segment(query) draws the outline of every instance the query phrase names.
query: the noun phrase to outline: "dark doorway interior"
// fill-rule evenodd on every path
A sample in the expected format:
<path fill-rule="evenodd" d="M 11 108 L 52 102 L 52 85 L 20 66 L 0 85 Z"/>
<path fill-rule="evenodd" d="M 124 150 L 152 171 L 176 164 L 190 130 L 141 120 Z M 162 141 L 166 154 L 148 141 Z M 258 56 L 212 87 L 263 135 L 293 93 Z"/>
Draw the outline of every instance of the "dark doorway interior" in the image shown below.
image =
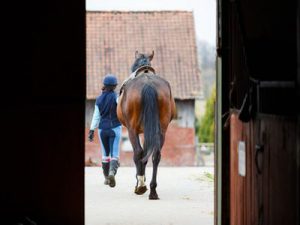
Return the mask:
<path fill-rule="evenodd" d="M 225 0 L 219 2 L 219 44 L 218 55 L 223 64 L 220 68 L 222 75 L 222 115 L 224 115 L 222 123 L 222 208 L 220 221 L 225 224 L 299 224 L 299 148 L 299 76 L 299 2 L 291 1 L 287 4 L 282 0 L 270 1 L 233 1 Z M 246 159 L 245 163 L 246 173 L 241 175 L 239 166 L 243 164 L 239 158 L 240 144 L 245 144 Z"/>
<path fill-rule="evenodd" d="M 4 8 L 13 10 L 7 10 L 1 26 L 2 40 L 4 62 L 1 67 L 1 143 L 1 196 L 0 200 L 1 208 L 1 224 L 65 224 L 80 225 L 84 224 L 84 169 L 84 123 L 85 91 L 85 0 L 69 1 L 54 1 L 15 2 Z"/>

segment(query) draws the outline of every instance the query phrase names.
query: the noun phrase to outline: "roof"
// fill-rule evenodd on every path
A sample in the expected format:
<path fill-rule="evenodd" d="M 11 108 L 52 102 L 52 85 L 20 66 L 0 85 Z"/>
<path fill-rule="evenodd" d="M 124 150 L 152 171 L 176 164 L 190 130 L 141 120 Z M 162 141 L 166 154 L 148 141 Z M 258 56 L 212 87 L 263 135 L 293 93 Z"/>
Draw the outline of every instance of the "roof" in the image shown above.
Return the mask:
<path fill-rule="evenodd" d="M 86 15 L 87 35 L 86 33 L 87 79 L 87 99 L 95 99 L 100 93 L 103 78 L 106 74 L 111 73 L 116 75 L 121 84 L 130 74 L 130 70 L 135 58 L 135 51 L 137 50 L 141 53 L 151 53 L 154 49 L 154 57 L 152 61 L 152 65 L 158 75 L 166 79 L 171 85 L 173 96 L 178 99 L 193 99 L 199 94 L 200 88 L 200 73 L 197 61 L 197 54 L 195 33 L 193 13 L 189 11 L 88 11 Z"/>

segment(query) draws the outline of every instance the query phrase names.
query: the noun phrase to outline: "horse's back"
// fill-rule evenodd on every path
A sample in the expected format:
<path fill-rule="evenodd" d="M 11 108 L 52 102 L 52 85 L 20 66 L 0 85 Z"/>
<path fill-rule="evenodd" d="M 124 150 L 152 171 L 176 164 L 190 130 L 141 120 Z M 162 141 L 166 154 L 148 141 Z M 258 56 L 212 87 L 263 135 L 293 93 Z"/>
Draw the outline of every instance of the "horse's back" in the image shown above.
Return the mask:
<path fill-rule="evenodd" d="M 169 123 L 175 114 L 175 104 L 174 100 L 172 96 L 170 85 L 166 80 L 161 77 L 156 75 L 142 74 L 126 83 L 123 94 L 122 94 L 118 111 L 118 115 L 122 123 L 127 127 L 134 124 L 136 126 L 131 128 L 137 130 L 140 134 L 143 129 L 140 124 L 140 116 L 142 112 L 142 91 L 145 86 L 150 86 L 156 91 L 157 95 L 158 104 L 161 127 L 164 130 L 166 130 Z"/>

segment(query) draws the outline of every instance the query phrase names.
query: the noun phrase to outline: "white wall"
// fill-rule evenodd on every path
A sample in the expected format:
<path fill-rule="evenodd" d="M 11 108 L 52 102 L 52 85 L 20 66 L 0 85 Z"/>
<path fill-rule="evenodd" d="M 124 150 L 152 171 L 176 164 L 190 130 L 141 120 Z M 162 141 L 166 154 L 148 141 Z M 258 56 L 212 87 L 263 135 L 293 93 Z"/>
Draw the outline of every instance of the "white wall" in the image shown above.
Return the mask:
<path fill-rule="evenodd" d="M 178 126 L 183 127 L 194 128 L 195 124 L 195 101 L 193 100 L 175 100 L 176 104 L 177 116 L 176 120 L 175 120 Z"/>

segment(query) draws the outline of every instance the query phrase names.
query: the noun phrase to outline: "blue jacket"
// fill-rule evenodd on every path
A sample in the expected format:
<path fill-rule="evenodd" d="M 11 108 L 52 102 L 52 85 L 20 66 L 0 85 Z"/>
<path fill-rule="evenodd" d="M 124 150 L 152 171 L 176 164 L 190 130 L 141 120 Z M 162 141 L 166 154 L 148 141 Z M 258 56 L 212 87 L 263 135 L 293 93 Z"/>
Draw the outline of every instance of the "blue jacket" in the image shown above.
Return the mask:
<path fill-rule="evenodd" d="M 121 124 L 117 117 L 117 111 L 116 113 L 117 105 L 117 97 L 115 92 L 111 91 L 103 91 L 101 95 L 96 99 L 95 108 L 92 124 L 91 128 L 95 128 L 95 125 L 99 122 L 98 128 L 101 129 L 109 129 L 114 128 L 121 125 Z"/>

